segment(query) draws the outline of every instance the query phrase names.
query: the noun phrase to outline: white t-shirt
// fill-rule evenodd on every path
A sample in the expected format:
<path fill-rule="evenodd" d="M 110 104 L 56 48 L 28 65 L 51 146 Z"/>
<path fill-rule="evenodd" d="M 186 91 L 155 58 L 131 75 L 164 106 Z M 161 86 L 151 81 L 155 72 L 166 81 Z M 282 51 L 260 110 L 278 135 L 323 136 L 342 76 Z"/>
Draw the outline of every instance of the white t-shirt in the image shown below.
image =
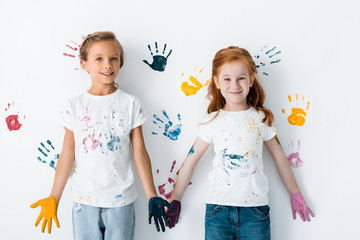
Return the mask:
<path fill-rule="evenodd" d="M 138 99 L 118 89 L 114 93 L 103 96 L 98 96 L 92 95 L 86 92 L 67 101 L 61 113 L 61 125 L 70 130 L 73 131 L 75 140 L 75 160 L 72 172 L 70 176 L 73 199 L 76 202 L 88 205 L 100 207 L 117 207 L 126 205 L 131 203 L 136 199 L 137 195 L 134 183 L 135 182 L 132 166 L 132 156 L 130 142 L 130 134 L 131 130 L 143 124 L 146 119 L 146 115 Z"/>
<path fill-rule="evenodd" d="M 262 122 L 264 116 L 263 112 L 252 107 L 247 110 L 235 112 L 225 111 L 221 110 L 219 114 L 215 119 L 208 123 L 206 123 L 215 116 L 216 112 L 209 114 L 200 126 L 198 137 L 208 143 L 213 143 L 215 154 L 213 161 L 213 169 L 208 176 L 209 182 L 209 187 L 206 202 L 212 204 L 236 206 L 260 206 L 268 204 L 268 181 L 263 171 L 263 162 L 262 158 L 263 142 L 272 139 L 277 133 L 275 128 L 269 126 Z"/>

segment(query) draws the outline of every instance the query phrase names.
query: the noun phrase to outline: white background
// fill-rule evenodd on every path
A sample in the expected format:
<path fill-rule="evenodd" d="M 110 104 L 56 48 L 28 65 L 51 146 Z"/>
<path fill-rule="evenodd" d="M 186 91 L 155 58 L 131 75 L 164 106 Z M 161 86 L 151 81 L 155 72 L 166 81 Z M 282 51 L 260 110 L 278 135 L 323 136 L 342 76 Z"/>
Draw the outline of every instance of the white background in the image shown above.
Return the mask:
<path fill-rule="evenodd" d="M 243 47 L 256 56 L 264 46 L 275 47 L 282 52 L 276 56 L 282 61 L 275 64 L 268 64 L 262 68 L 270 75 L 259 74 L 267 95 L 266 106 L 272 109 L 283 148 L 300 139 L 300 155 L 305 164 L 293 170 L 303 194 L 316 216 L 309 224 L 292 218 L 289 197 L 277 173 L 274 163 L 268 153 L 264 151 L 265 168 L 270 182 L 270 196 L 272 239 L 278 240 L 323 239 L 359 239 L 360 232 L 358 219 L 360 190 L 358 139 L 359 131 L 358 123 L 360 115 L 358 106 L 360 39 L 359 1 L 316 1 L 312 0 L 296 1 L 159 1 L 111 1 L 107 0 L 99 1 L 10 1 L 0 0 L 0 71 L 0 239 L 72 239 L 71 209 L 72 205 L 70 187 L 66 188 L 59 206 L 58 214 L 61 229 L 54 227 L 51 235 L 42 232 L 33 225 L 41 209 L 31 209 L 29 205 L 41 198 L 47 197 L 50 192 L 55 171 L 47 165 L 38 161 L 40 142 L 51 140 L 57 152 L 61 151 L 64 130 L 56 123 L 60 108 L 66 99 L 86 91 L 90 85 L 90 80 L 86 72 L 73 69 L 79 67 L 78 58 L 63 57 L 63 53 L 78 54 L 65 46 L 73 41 L 80 43 L 81 37 L 96 31 L 109 30 L 114 32 L 124 47 L 126 59 L 117 81 L 121 89 L 140 98 L 149 117 L 143 128 L 146 143 L 152 162 L 156 187 L 167 182 L 168 176 L 173 178 L 196 137 L 197 124 L 205 114 L 207 87 L 188 97 L 181 90 L 181 83 L 197 73 L 199 69 L 204 68 L 198 79 L 204 83 L 210 75 L 212 58 L 219 49 L 232 45 Z M 147 224 L 147 204 L 141 185 L 137 180 L 138 198 L 135 203 L 136 209 L 136 239 L 204 239 L 204 216 L 207 175 L 211 168 L 212 151 L 210 149 L 199 163 L 182 202 L 183 208 L 180 223 L 172 230 L 167 229 L 165 233 L 157 233 L 154 225 Z M 177 113 L 182 115 L 182 131 L 177 142 L 166 138 L 152 122 L 153 114 L 161 116 L 161 110 L 165 110 L 175 124 Z M 280 109 L 291 110 L 288 96 L 296 94 L 310 102 L 304 126 L 291 126 Z M 156 40 L 160 50 L 166 42 L 168 51 L 173 49 L 164 72 L 153 71 L 143 60 L 153 61 L 146 45 L 154 46 Z M 24 117 L 20 131 L 9 131 L 4 120 L 12 112 Z M 170 173 L 173 160 L 177 161 L 174 172 Z M 8 104 L 13 102 L 10 110 L 4 111 Z M 158 131 L 159 135 L 152 135 L 152 131 Z M 262 60 L 269 61 L 267 57 L 262 55 Z M 168 183 L 166 191 L 172 191 Z"/>

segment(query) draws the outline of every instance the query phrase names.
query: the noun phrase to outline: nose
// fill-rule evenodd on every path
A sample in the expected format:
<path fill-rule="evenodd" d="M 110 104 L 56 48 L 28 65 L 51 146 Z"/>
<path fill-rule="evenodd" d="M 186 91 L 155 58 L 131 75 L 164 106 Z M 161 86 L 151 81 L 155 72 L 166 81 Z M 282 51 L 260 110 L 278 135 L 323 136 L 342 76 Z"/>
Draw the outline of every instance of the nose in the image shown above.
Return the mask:
<path fill-rule="evenodd" d="M 112 67 L 111 62 L 108 60 L 104 62 L 104 65 L 105 69 L 111 69 Z"/>
<path fill-rule="evenodd" d="M 235 88 L 239 88 L 240 85 L 238 80 L 232 80 L 230 85 L 231 87 L 237 89 Z"/>

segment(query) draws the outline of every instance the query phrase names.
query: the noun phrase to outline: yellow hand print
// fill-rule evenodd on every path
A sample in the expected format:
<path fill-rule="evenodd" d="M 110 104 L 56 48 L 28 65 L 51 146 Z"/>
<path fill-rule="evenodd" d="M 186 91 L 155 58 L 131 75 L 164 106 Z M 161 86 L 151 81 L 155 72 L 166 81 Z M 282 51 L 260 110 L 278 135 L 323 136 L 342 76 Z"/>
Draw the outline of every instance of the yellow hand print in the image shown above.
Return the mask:
<path fill-rule="evenodd" d="M 301 100 L 299 100 L 299 97 L 297 93 L 295 96 L 295 104 L 292 103 L 292 98 L 289 94 L 288 99 L 292 106 L 291 111 L 291 115 L 288 116 L 288 121 L 291 125 L 302 126 L 305 124 L 305 116 L 307 116 L 307 112 L 309 108 L 310 102 L 308 101 L 305 103 L 305 99 L 303 95 L 301 98 Z M 305 105 L 306 104 L 306 108 L 304 107 L 299 107 L 299 101 L 301 101 L 300 103 L 305 106 Z M 285 115 L 285 111 L 283 108 L 282 111 Z"/>
<path fill-rule="evenodd" d="M 195 95 L 200 89 L 209 84 L 210 80 L 208 80 L 203 84 L 201 84 L 198 80 L 199 77 L 197 76 L 190 76 L 189 78 L 190 82 L 194 85 L 190 85 L 189 82 L 183 81 L 181 87 L 182 91 L 184 92 L 186 96 L 193 95 Z M 203 70 L 203 68 L 202 67 L 199 71 L 199 74 L 201 74 Z M 197 69 L 197 65 L 194 69 L 195 72 Z M 184 74 L 181 75 L 184 76 Z"/>

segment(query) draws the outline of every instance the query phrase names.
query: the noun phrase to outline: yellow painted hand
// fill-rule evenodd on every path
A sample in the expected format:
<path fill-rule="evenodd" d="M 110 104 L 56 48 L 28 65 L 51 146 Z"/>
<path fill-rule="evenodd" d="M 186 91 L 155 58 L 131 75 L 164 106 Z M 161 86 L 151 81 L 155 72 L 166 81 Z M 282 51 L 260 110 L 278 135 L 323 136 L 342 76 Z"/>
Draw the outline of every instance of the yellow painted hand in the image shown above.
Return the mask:
<path fill-rule="evenodd" d="M 181 87 L 182 91 L 184 92 L 186 96 L 193 95 L 194 95 L 202 88 L 209 84 L 210 80 L 208 80 L 203 84 L 201 84 L 198 80 L 198 76 L 191 76 L 190 75 L 189 80 L 191 83 L 190 85 L 189 82 L 183 81 Z M 203 70 L 202 68 L 199 72 L 201 74 Z M 198 70 L 197 69 L 197 67 L 195 67 L 194 71 Z"/>
<path fill-rule="evenodd" d="M 48 227 L 48 233 L 51 233 L 52 221 L 53 218 L 55 222 L 57 227 L 60 228 L 60 225 L 57 216 L 57 205 L 56 200 L 54 196 L 53 196 L 49 198 L 42 199 L 35 203 L 30 206 L 31 208 L 35 208 L 39 206 L 41 206 L 41 210 L 40 214 L 35 223 L 36 228 L 43 217 L 43 221 L 42 226 L 42 232 L 44 232 L 47 223 Z"/>

